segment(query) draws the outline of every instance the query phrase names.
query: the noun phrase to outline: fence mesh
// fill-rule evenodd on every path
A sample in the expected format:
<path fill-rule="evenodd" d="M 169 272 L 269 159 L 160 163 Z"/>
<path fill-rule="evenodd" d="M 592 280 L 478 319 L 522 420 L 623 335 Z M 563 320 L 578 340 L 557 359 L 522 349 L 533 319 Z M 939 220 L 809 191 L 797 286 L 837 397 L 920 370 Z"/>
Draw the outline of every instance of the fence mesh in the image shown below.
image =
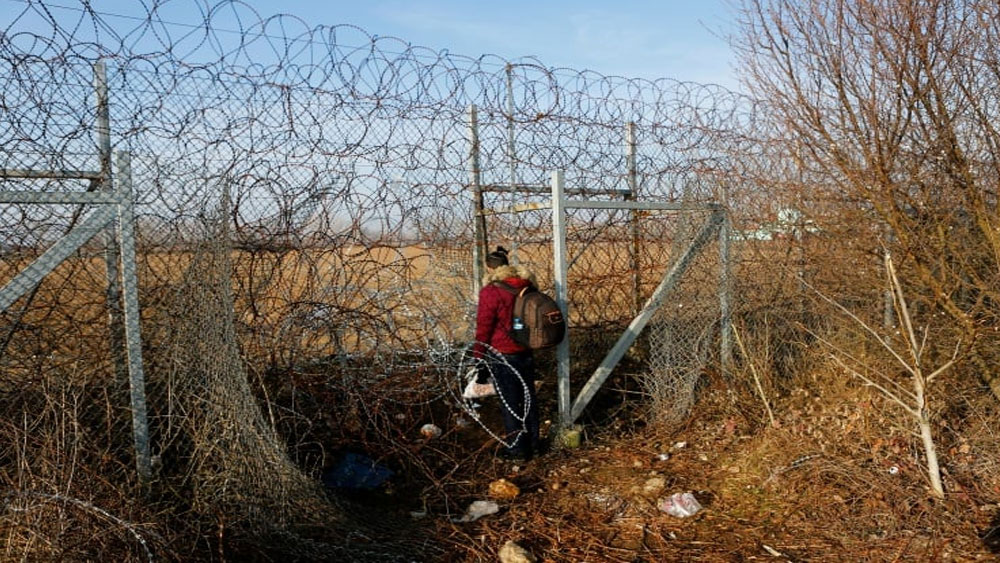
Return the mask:
<path fill-rule="evenodd" d="M 474 303 L 470 130 L 475 126 L 489 242 L 512 248 L 514 259 L 536 271 L 543 289 L 551 290 L 551 214 L 547 211 L 501 212 L 515 205 L 546 202 L 550 172 L 563 169 L 573 197 L 610 200 L 631 199 L 696 205 L 754 198 L 752 173 L 733 164 L 755 124 L 747 101 L 719 87 L 665 80 L 650 82 L 547 67 L 535 59 L 468 58 L 371 35 L 353 26 L 311 26 L 288 16 L 262 18 L 241 2 L 222 2 L 203 12 L 204 22 L 190 27 L 170 23 L 175 10 L 203 10 L 194 3 L 154 2 L 127 25 L 86 3 L 72 8 L 34 0 L 13 4 L 16 13 L 1 35 L 0 190 L 92 191 L 114 172 L 100 148 L 94 67 L 106 63 L 112 149 L 130 154 L 134 192 L 142 326 L 154 448 L 162 467 L 194 491 L 193 511 L 225 510 L 250 526 L 298 520 L 324 500 L 299 468 L 318 472 L 324 454 L 287 443 L 275 432 L 306 424 L 275 405 L 292 384 L 275 378 L 332 366 L 339 370 L 320 386 L 333 400 L 332 425 L 387 422 L 378 400 L 421 406 L 453 396 L 462 383 L 457 365 L 471 340 Z M 704 212 L 643 212 L 575 209 L 568 216 L 571 341 L 574 357 L 585 357 L 630 319 L 707 218 Z M 108 338 L 107 283 L 102 241 L 95 238 L 1 314 L 0 357 L 11 389 L 54 377 L 118 390 Z M 698 373 L 716 354 L 721 266 L 714 243 L 702 251 L 649 328 L 649 390 L 660 398 L 653 409 L 673 420 L 688 411 Z M 0 210 L 2 281 L 9 279 L 90 212 L 82 205 L 2 204 Z M 128 418 L 94 410 L 81 418 L 125 436 Z M 48 177 L 25 177 L 24 171 L 48 171 Z M 478 107 L 476 124 L 469 123 L 472 104 Z"/>

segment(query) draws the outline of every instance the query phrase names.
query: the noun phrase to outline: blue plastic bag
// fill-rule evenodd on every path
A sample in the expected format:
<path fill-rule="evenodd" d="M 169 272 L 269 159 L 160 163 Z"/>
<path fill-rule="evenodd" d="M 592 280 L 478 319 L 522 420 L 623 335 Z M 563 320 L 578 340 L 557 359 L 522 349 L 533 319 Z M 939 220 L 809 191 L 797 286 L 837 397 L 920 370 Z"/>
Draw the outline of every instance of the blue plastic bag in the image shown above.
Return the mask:
<path fill-rule="evenodd" d="M 322 481 L 327 487 L 347 489 L 375 489 L 392 477 L 393 471 L 386 467 L 378 464 L 370 458 L 361 454 L 346 453 L 338 464 L 331 468 L 323 474 Z"/>

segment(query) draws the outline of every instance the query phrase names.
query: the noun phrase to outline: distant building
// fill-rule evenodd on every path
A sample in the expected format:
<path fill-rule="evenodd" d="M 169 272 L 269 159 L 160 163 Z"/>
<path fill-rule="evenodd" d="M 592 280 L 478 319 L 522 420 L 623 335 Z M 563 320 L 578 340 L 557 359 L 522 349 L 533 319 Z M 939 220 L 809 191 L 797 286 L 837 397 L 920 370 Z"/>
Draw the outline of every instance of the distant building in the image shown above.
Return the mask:
<path fill-rule="evenodd" d="M 733 237 L 739 240 L 747 240 L 768 241 L 796 236 L 796 234 L 813 234 L 821 231 L 812 220 L 807 219 L 803 221 L 801 212 L 792 208 L 781 208 L 777 214 L 777 218 L 773 221 L 765 222 L 753 229 L 735 232 Z"/>

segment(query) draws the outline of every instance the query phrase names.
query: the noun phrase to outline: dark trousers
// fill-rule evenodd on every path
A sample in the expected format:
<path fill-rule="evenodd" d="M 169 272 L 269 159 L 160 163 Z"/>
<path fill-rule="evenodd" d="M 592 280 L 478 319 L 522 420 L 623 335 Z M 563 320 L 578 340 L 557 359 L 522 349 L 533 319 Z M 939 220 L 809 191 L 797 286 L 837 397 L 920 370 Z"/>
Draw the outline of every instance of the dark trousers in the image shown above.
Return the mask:
<path fill-rule="evenodd" d="M 539 411 L 534 382 L 535 378 L 534 362 L 532 351 L 515 354 L 502 354 L 503 361 L 495 360 L 491 367 L 503 417 L 506 435 L 505 440 L 511 453 L 531 455 L 537 447 L 539 440 Z"/>

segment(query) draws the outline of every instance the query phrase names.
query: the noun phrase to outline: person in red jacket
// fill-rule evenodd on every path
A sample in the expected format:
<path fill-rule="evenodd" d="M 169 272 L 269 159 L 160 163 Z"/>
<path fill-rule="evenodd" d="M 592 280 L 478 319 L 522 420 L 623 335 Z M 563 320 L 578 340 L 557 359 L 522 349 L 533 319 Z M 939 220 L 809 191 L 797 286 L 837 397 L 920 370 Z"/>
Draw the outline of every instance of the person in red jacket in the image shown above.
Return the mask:
<path fill-rule="evenodd" d="M 539 445 L 539 412 L 535 389 L 535 371 L 532 351 L 516 342 L 511 335 L 515 294 L 525 287 L 535 285 L 534 275 L 524 266 L 509 264 L 506 249 L 498 246 L 496 251 L 489 253 L 486 263 L 488 269 L 478 300 L 474 350 L 474 356 L 478 359 L 477 384 L 488 383 L 491 374 L 498 397 L 505 427 L 504 448 L 499 455 L 511 459 L 527 460 L 533 456 Z"/>

